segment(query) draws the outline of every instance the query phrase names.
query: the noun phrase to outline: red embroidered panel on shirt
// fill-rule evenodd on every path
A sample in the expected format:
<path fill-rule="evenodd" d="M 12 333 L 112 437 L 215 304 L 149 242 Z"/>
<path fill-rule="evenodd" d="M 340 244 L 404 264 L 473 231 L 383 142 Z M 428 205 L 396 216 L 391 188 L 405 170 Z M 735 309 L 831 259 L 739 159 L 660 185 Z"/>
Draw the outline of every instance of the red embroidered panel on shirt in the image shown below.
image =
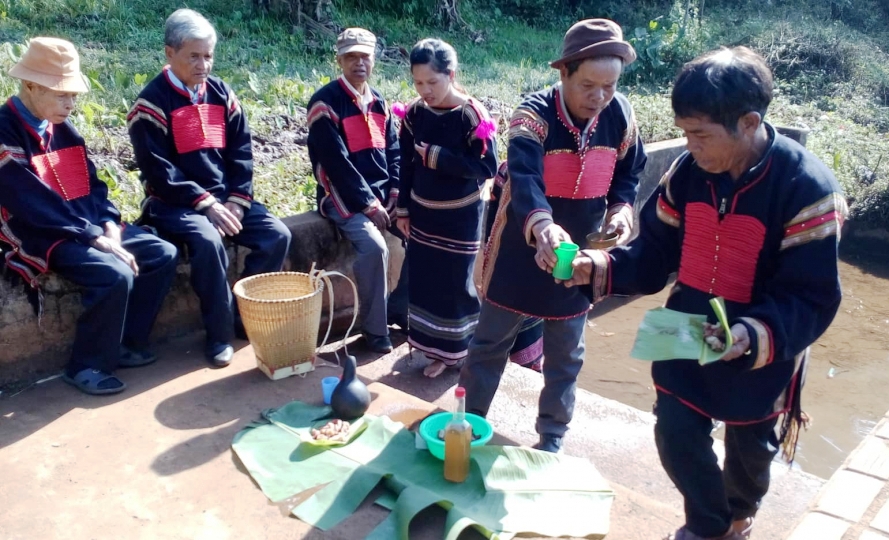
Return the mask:
<path fill-rule="evenodd" d="M 592 148 L 585 153 L 582 159 L 578 154 L 568 151 L 544 155 L 544 182 L 546 186 L 546 196 L 576 199 L 586 199 L 602 197 L 608 193 L 613 176 L 616 160 L 616 151 L 611 148 Z"/>
<path fill-rule="evenodd" d="M 34 169 L 42 181 L 67 201 L 73 200 L 90 194 L 90 179 L 84 146 L 74 146 L 53 152 L 33 156 L 31 162 Z"/>
<path fill-rule="evenodd" d="M 379 113 L 369 113 L 366 117 L 362 115 L 357 115 L 348 117 L 342 120 L 344 132 L 349 151 L 353 153 L 370 148 L 382 149 L 386 147 L 386 116 Z"/>
<path fill-rule="evenodd" d="M 200 104 L 182 107 L 172 112 L 173 135 L 176 148 L 179 155 L 203 149 L 220 149 L 226 147 L 225 126 L 225 117 L 226 111 L 225 106 L 205 104 Z"/>
<path fill-rule="evenodd" d="M 704 292 L 735 302 L 746 303 L 751 302 L 756 268 L 765 239 L 766 227 L 757 219 L 748 215 L 726 214 L 720 223 L 717 210 L 707 203 L 690 203 L 685 207 L 684 220 L 685 227 L 678 281 Z"/>

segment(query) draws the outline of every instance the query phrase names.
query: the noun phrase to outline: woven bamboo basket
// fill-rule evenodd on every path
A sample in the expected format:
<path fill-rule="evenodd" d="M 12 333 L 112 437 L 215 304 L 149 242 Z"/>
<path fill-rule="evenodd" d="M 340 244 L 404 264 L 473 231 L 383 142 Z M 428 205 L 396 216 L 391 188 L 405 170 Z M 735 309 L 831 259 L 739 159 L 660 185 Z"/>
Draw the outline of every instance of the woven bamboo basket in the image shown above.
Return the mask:
<path fill-rule="evenodd" d="M 322 307 L 322 295 L 325 283 L 315 275 L 296 272 L 277 272 L 255 275 L 238 281 L 233 289 L 248 338 L 254 349 L 258 367 L 269 377 L 274 380 L 293 375 L 304 374 L 314 369 L 313 362 L 316 350 Z"/>

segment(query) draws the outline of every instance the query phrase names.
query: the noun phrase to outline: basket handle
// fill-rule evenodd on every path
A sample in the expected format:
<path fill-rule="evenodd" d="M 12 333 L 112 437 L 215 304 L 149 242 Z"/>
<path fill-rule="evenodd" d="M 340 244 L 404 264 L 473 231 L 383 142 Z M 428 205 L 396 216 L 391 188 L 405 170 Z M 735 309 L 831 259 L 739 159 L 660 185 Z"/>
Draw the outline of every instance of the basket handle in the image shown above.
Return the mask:
<path fill-rule="evenodd" d="M 310 278 L 316 289 L 318 280 L 325 282 L 328 293 L 329 306 L 328 327 L 320 348 L 325 346 L 330 335 L 332 328 L 334 309 L 334 297 L 333 288 L 329 277 L 337 276 L 346 280 L 352 288 L 354 300 L 353 317 L 350 325 L 342 341 L 344 351 L 347 356 L 348 352 L 346 342 L 356 322 L 359 311 L 359 301 L 357 288 L 354 282 L 342 273 L 334 271 L 325 271 L 315 270 L 314 262 L 309 272 Z M 341 365 L 337 350 L 334 350 L 335 357 L 339 366 Z"/>

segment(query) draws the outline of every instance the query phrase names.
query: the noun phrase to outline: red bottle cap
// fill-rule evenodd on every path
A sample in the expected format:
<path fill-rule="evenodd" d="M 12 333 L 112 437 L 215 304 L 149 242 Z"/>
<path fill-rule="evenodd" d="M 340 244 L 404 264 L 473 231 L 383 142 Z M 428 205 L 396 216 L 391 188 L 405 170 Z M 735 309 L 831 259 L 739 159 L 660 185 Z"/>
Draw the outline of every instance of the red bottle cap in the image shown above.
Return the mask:
<path fill-rule="evenodd" d="M 455 391 L 455 397 L 460 398 L 464 398 L 466 394 L 465 388 L 461 387 L 457 387 Z"/>

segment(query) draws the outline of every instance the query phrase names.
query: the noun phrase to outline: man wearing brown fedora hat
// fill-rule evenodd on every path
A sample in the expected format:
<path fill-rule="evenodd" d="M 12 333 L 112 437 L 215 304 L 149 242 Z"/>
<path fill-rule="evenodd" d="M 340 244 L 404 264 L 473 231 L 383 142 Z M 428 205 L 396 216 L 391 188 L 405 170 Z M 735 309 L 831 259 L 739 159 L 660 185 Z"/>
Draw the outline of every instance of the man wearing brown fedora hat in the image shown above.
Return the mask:
<path fill-rule="evenodd" d="M 666 302 L 667 309 L 705 316 L 711 324 L 717 322 L 710 300 L 723 297 L 728 328 L 705 323 L 704 331 L 722 353 L 719 360 L 702 365 L 695 359 L 669 359 L 652 363 L 652 377 L 657 392 L 655 440 L 664 469 L 684 498 L 685 523 L 669 540 L 739 540 L 750 537 L 754 519 L 769 488 L 771 465 L 780 448 L 791 462 L 799 433 L 808 420 L 800 405 L 810 345 L 830 326 L 842 299 L 838 268 L 838 240 L 847 208 L 839 184 L 830 169 L 799 144 L 777 133 L 764 119 L 773 94 L 772 72 L 762 57 L 744 46 L 708 52 L 683 66 L 671 92 L 675 123 L 687 136 L 687 151 L 677 158 L 641 211 L 639 236 L 628 245 L 608 252 L 587 250 L 574 260 L 575 274 L 567 286 L 590 283 L 594 302 L 608 295 L 654 294 L 667 284 L 669 275 L 676 272 L 676 281 Z M 725 422 L 725 453 L 722 468 L 713 449 L 713 419 Z M 730 348 L 723 342 L 728 332 L 733 337 Z"/>
<path fill-rule="evenodd" d="M 622 242 L 629 238 L 638 179 L 646 158 L 636 127 L 632 106 L 616 89 L 623 67 L 637 58 L 631 45 L 622 39 L 620 27 L 610 20 L 590 19 L 573 24 L 564 37 L 562 57 L 550 64 L 559 71 L 560 84 L 527 96 L 514 113 L 510 122 L 507 178 L 477 280 L 483 301 L 477 328 L 459 381 L 467 390 L 467 410 L 486 415 L 517 334 L 527 317 L 544 318 L 542 370 L 545 384 L 540 396 L 537 428 L 540 438 L 536 448 L 554 452 L 559 451 L 573 413 L 576 378 L 584 359 L 584 326 L 590 304 L 588 291 L 560 286 L 551 276 L 556 262 L 555 248 L 564 242 L 580 242 L 601 228 L 618 233 Z"/>
<path fill-rule="evenodd" d="M 308 104 L 308 151 L 317 183 L 318 211 L 331 220 L 356 249 L 357 257 L 353 268 L 357 284 L 362 333 L 369 350 L 378 353 L 389 353 L 392 349 L 388 326 L 390 322 L 407 332 L 407 263 L 403 264 L 397 288 L 388 296 L 389 252 L 384 234 L 387 230 L 399 237 L 400 233 L 395 226 L 395 208 L 398 196 L 400 165 L 400 149 L 394 122 L 385 99 L 369 83 L 375 63 L 376 37 L 370 31 L 360 28 L 347 28 L 338 37 L 336 43 L 336 60 L 343 75 L 316 91 Z"/>
<path fill-rule="evenodd" d="M 236 336 L 246 338 L 227 277 L 228 261 L 224 239 L 251 249 L 245 260 L 242 277 L 281 270 L 287 255 L 291 238 L 290 230 L 253 197 L 253 160 L 251 135 L 245 114 L 232 89 L 220 79 L 211 75 L 217 36 L 212 24 L 200 14 L 190 9 L 179 9 L 169 16 L 165 22 L 164 48 L 168 64 L 140 93 L 128 115 L 129 134 L 146 192 L 141 221 L 156 228 L 161 235 L 187 247 L 191 265 L 191 284 L 200 301 L 202 317 L 206 332 L 205 357 L 213 367 L 226 367 L 233 358 L 232 340 Z"/>
<path fill-rule="evenodd" d="M 83 287 L 82 302 L 85 311 L 79 317 L 70 361 L 62 378 L 88 394 L 112 394 L 125 390 L 125 384 L 112 373 L 116 368 L 146 365 L 157 358 L 146 349 L 150 330 L 174 275 L 177 255 L 175 247 L 138 227 L 121 223 L 121 215 L 107 197 L 107 186 L 99 180 L 92 162 L 88 159 L 83 139 L 67 119 L 75 107 L 77 95 L 89 90 L 79 68 L 79 55 L 71 43 L 57 38 L 39 37 L 32 39 L 26 52 L 8 74 L 21 81 L 20 92 L 0 108 L 0 241 L 14 248 L 6 257 L 6 265 L 24 278 L 32 287 L 38 287 L 37 274 L 52 271 Z"/>

